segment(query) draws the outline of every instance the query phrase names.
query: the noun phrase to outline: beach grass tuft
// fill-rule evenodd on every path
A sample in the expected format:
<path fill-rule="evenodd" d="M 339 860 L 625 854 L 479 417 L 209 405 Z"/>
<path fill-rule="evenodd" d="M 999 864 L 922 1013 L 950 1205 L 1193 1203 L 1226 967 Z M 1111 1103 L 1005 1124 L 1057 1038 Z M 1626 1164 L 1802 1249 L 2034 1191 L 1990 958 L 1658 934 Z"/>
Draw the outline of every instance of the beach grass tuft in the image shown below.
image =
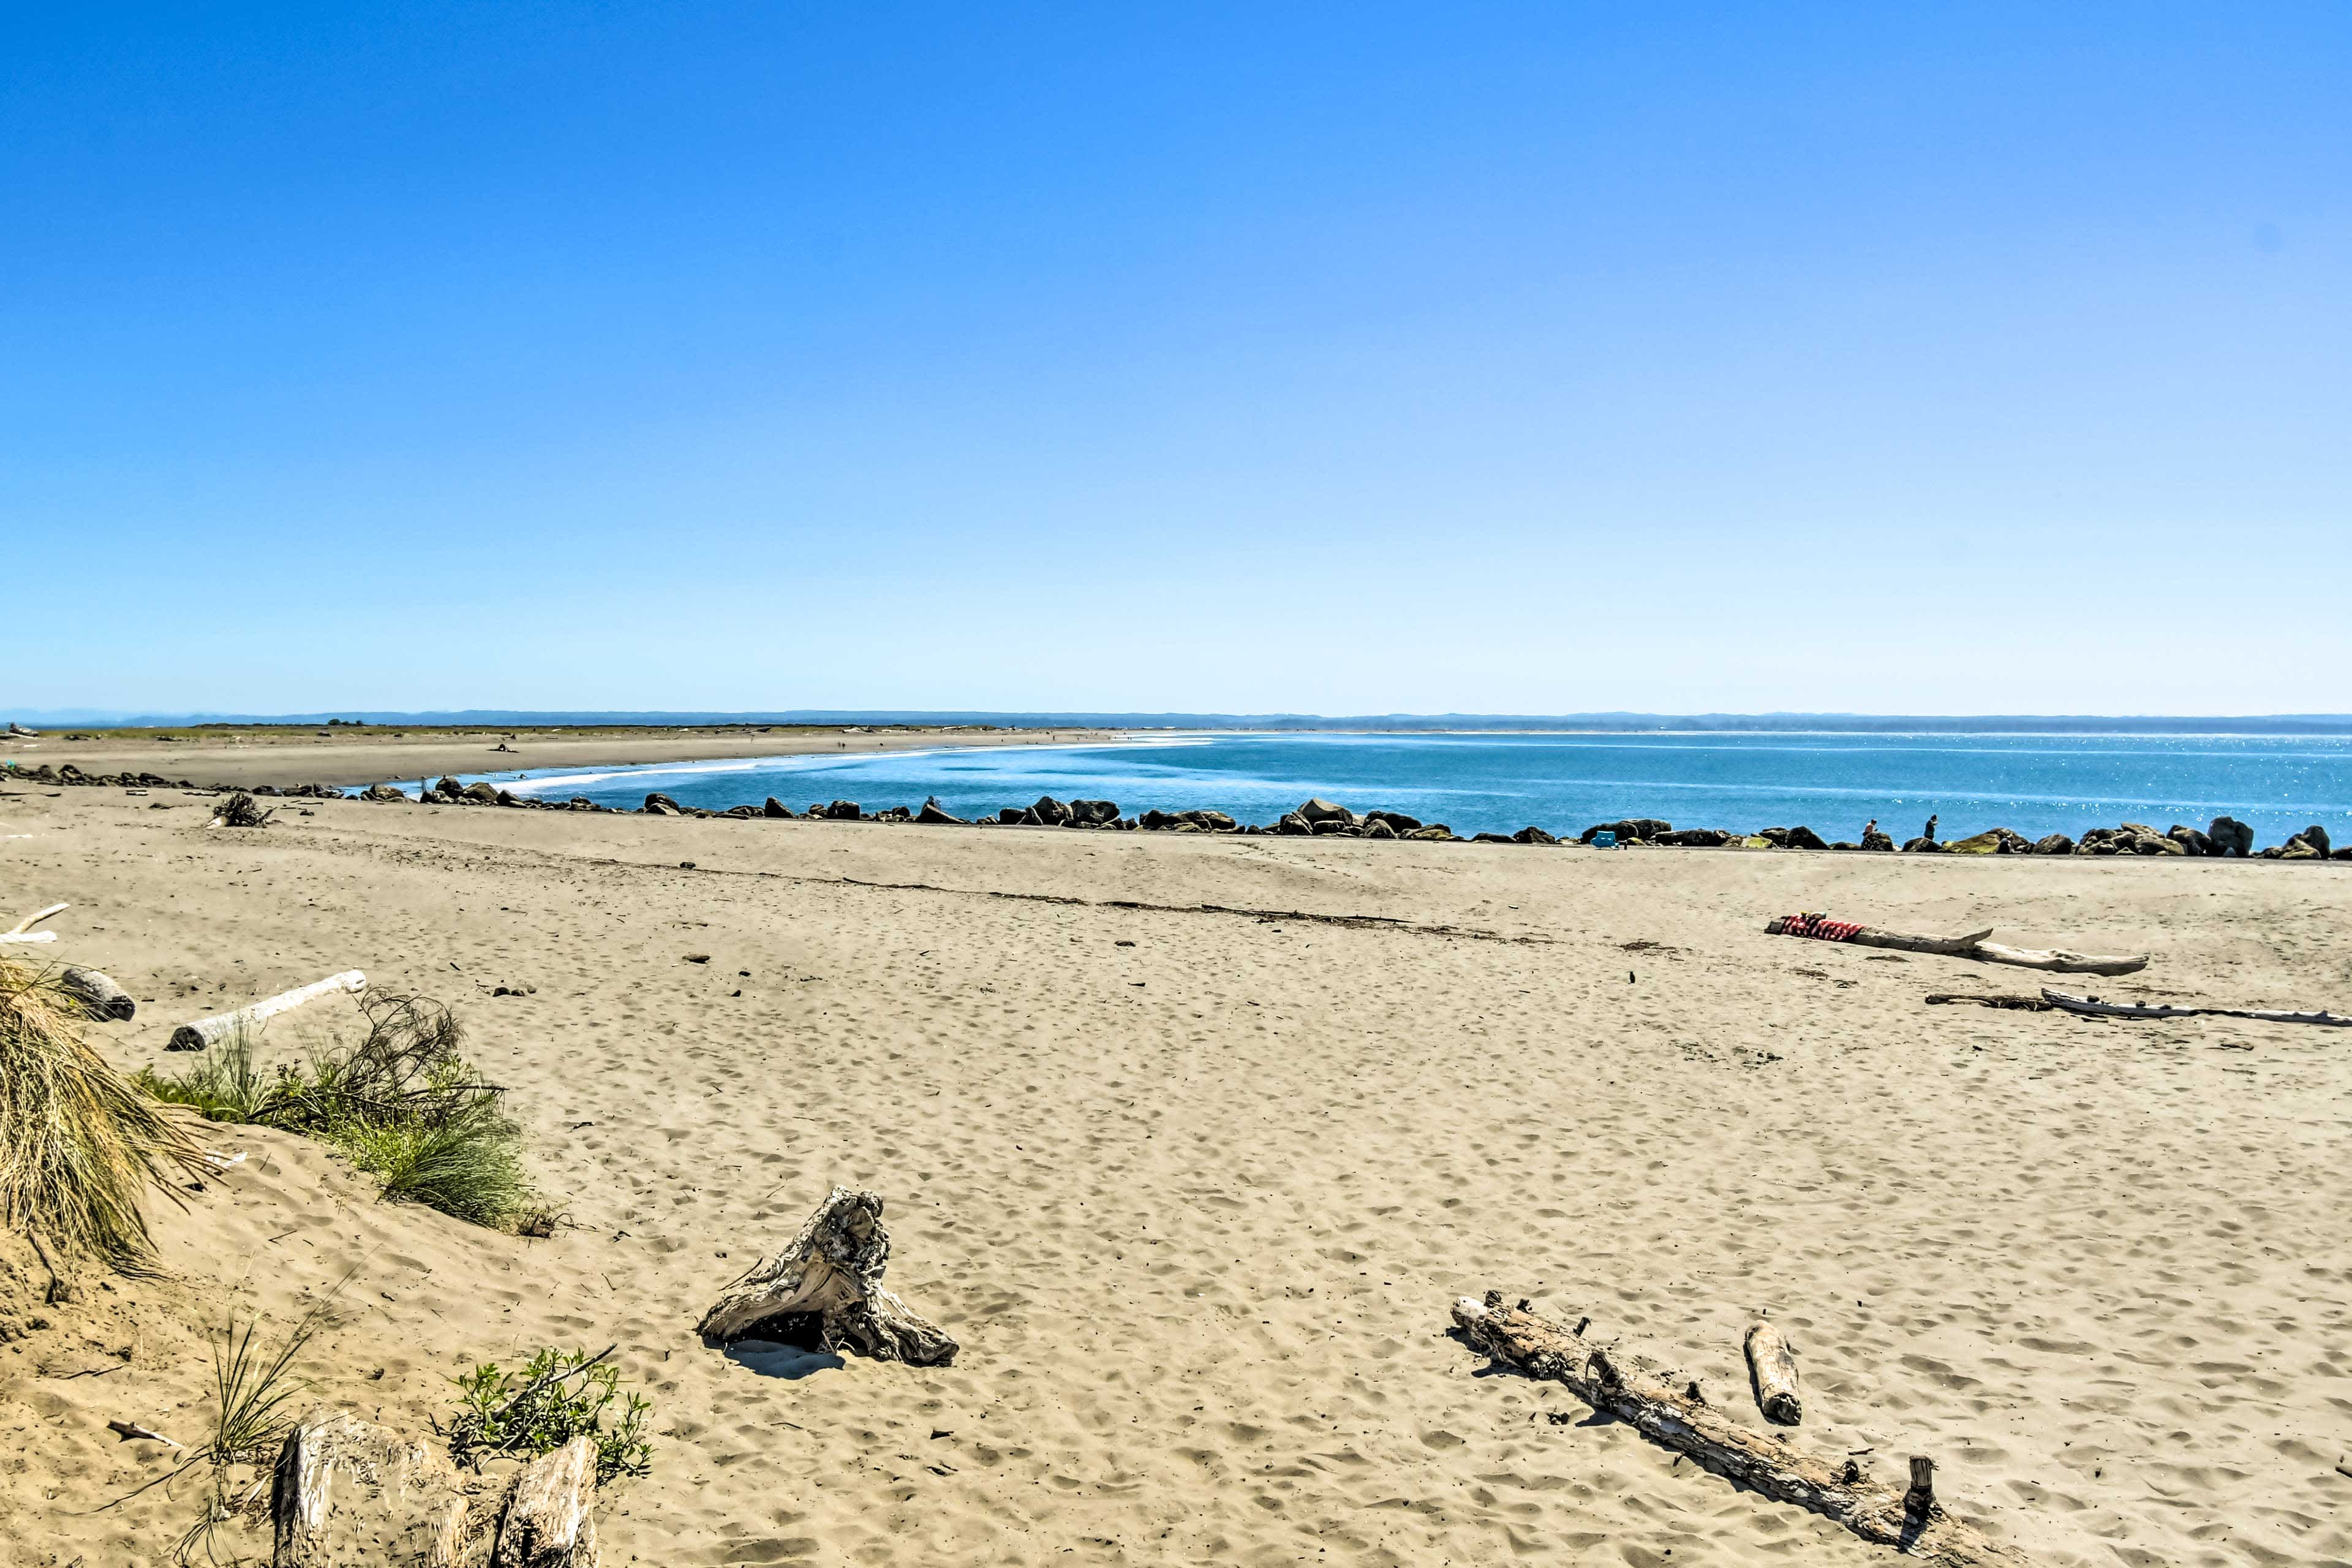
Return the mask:
<path fill-rule="evenodd" d="M 58 972 L 0 957 L 0 1223 L 56 1243 L 69 1256 L 96 1258 L 122 1272 L 150 1273 L 155 1260 L 142 1206 L 150 1185 L 170 1194 L 172 1177 L 201 1177 L 207 1170 L 202 1152 L 186 1129 L 103 1060 L 79 1033 L 81 1006 L 61 987 Z"/>

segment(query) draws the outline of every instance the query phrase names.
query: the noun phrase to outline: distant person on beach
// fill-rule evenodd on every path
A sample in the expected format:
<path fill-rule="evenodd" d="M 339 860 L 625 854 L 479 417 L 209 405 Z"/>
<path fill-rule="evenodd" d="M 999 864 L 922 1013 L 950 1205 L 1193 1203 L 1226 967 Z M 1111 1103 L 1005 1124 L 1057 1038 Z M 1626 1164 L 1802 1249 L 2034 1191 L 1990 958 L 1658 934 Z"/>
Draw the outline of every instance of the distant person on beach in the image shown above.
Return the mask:
<path fill-rule="evenodd" d="M 1938 816 L 1932 814 L 1927 820 L 1923 830 L 1923 837 L 1932 841 L 1936 840 Z"/>
<path fill-rule="evenodd" d="M 1877 830 L 1878 826 L 1877 819 L 1873 818 L 1866 824 L 1862 835 L 1862 840 L 1866 845 L 1872 837 Z"/>

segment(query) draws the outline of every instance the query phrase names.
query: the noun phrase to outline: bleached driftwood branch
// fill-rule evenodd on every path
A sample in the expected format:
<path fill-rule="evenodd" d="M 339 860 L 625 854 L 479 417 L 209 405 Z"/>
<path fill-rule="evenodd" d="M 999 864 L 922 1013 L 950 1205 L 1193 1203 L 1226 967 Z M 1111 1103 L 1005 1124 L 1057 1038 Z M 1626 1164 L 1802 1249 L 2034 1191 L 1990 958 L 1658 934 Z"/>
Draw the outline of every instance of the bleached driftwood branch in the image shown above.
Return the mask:
<path fill-rule="evenodd" d="M 169 1050 L 201 1050 L 242 1028 L 251 1028 L 273 1016 L 325 995 L 344 992 L 356 993 L 366 987 L 364 973 L 353 969 L 225 1014 L 211 1016 L 177 1027 L 166 1046 Z"/>
<path fill-rule="evenodd" d="M 5 931 L 0 931 L 0 943 L 42 943 L 55 941 L 55 933 L 51 931 L 34 931 L 33 927 L 70 907 L 68 903 L 58 901 L 24 918 Z"/>
<path fill-rule="evenodd" d="M 2149 957 L 2089 955 L 2063 950 L 2019 949 L 1989 942 L 1992 928 L 1964 935 L 1946 937 L 1894 932 L 1809 914 L 1777 917 L 1767 924 L 1766 933 L 1804 937 L 1860 946 L 1969 959 L 2058 973 L 2116 975 L 2135 973 L 2147 966 Z"/>
<path fill-rule="evenodd" d="M 592 1439 L 584 1435 L 531 1461 L 514 1479 L 499 1521 L 489 1568 L 597 1568 L 599 1549 L 593 1517 L 596 1449 Z"/>
<path fill-rule="evenodd" d="M 1483 1304 L 1464 1297 L 1454 1306 L 1453 1318 L 1472 1347 L 1534 1376 L 1561 1383 L 1596 1409 L 1633 1425 L 1645 1436 L 1777 1500 L 1791 1503 L 1835 1521 L 1866 1541 L 1895 1547 L 1933 1568 L 2031 1568 L 2031 1559 L 1951 1518 L 1932 1496 L 1932 1463 L 1914 1458 L 1911 1490 L 1900 1495 L 1866 1479 L 1851 1459 L 1839 1468 L 1736 1424 L 1725 1415 L 1560 1326 L 1522 1308 L 1505 1307 L 1499 1292 L 1489 1291 Z"/>
<path fill-rule="evenodd" d="M 2138 1019 L 2157 1019 L 2211 1016 L 2340 1027 L 2352 1026 L 2352 1017 L 2326 1011 L 2309 1012 L 2201 1007 L 2177 1007 L 2166 1005 L 2147 1005 L 2109 1003 L 2044 988 L 2041 996 L 2053 1007 L 2085 1016 Z"/>

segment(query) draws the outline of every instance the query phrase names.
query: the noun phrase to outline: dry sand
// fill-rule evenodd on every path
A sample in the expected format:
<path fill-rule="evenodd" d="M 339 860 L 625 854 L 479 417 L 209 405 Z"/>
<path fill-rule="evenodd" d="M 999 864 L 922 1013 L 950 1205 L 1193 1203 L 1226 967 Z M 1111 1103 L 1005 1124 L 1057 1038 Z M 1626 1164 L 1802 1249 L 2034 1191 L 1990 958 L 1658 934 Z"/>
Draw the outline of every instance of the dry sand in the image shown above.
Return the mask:
<path fill-rule="evenodd" d="M 2352 1558 L 2352 1329 L 2347 1128 L 2352 1041 L 2333 1031 L 2221 1020 L 2135 1025 L 1921 1005 L 1931 990 L 2031 990 L 2039 975 L 1763 936 L 1766 917 L 1795 909 L 2157 959 L 2101 994 L 2343 1008 L 2352 997 L 2352 868 L 2164 860 L 1926 859 L 1727 851 L 1643 852 L 645 818 L 306 802 L 264 832 L 207 831 L 196 800 L 16 788 L 0 804 L 6 903 L 73 902 L 53 955 L 105 967 L 145 1000 L 137 1021 L 99 1029 L 118 1064 L 157 1063 L 175 1022 L 346 967 L 459 1003 L 530 1136 L 533 1173 L 577 1226 L 533 1242 L 385 1203 L 314 1144 L 243 1128 L 214 1133 L 248 1162 L 157 1219 L 177 1280 L 99 1290 L 0 1352 L 0 1564 L 157 1563 L 194 1514 L 193 1486 L 94 1513 L 166 1462 L 103 1426 L 123 1417 L 190 1439 L 207 1369 L 197 1317 L 243 1300 L 281 1322 L 354 1270 L 310 1367 L 320 1395 L 422 1432 L 468 1363 L 608 1342 L 656 1405 L 654 1471 L 607 1495 L 607 1563 L 1860 1563 L 1884 1557 L 1821 1520 L 1735 1489 L 1546 1385 L 1487 1371 L 1446 1331 L 1452 1299 L 1496 1286 L 1679 1370 L 1751 1422 L 1738 1342 L 1750 1313 L 1768 1310 L 1796 1342 L 1810 1392 L 1800 1444 L 1897 1478 L 1907 1452 L 1936 1456 L 1948 1505 L 2051 1564 L 2339 1563 Z M 894 1286 L 963 1342 L 939 1371 L 706 1350 L 691 1328 L 711 1296 L 839 1181 L 887 1194 Z M 1429 931 L 1105 906 L 1111 900 L 1401 918 Z M 293 1016 L 273 1049 L 352 1022 L 341 999 Z"/>
<path fill-rule="evenodd" d="M 26 770 L 72 763 L 89 774 L 151 772 L 203 784 L 362 786 L 374 783 L 554 767 L 583 767 L 805 754 L 1112 742 L 1126 738 L 1123 732 L 1069 730 L 979 731 L 967 728 L 844 729 L 839 727 L 758 726 L 540 728 L 487 726 L 404 730 L 391 726 L 316 728 L 299 724 L 194 729 L 44 732 L 33 738 L 0 737 L 0 755 Z"/>

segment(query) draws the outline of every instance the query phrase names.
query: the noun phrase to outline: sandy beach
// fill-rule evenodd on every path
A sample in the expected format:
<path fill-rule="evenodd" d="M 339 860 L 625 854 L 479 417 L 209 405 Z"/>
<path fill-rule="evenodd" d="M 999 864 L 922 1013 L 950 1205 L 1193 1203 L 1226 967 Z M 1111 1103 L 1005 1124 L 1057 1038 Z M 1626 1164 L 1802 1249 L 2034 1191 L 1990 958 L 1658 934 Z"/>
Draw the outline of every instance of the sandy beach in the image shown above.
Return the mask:
<path fill-rule="evenodd" d="M 2133 1024 L 1923 1004 L 1929 992 L 2032 992 L 2042 975 L 1763 935 L 1769 916 L 1807 909 L 1916 931 L 1997 928 L 2021 944 L 2154 954 L 2145 973 L 2085 987 L 2121 999 L 2343 1009 L 2352 998 L 2352 867 L 2153 858 L 1983 858 L 1563 848 L 583 816 L 303 800 L 261 831 L 207 830 L 202 799 L 12 784 L 0 799 L 0 858 L 11 916 L 68 900 L 47 957 L 105 969 L 142 1002 L 136 1019 L 90 1029 L 117 1067 L 185 1065 L 163 1048 L 175 1024 L 344 969 L 457 1005 L 527 1136 L 530 1173 L 568 1223 L 530 1240 L 392 1203 L 315 1142 L 249 1127 L 206 1131 L 243 1164 L 152 1211 L 171 1279 L 110 1281 L 47 1306 L 16 1252 L 0 1301 L 1 1566 L 163 1563 L 192 1518 L 194 1481 L 98 1511 L 170 1467 L 166 1449 L 108 1432 L 117 1418 L 190 1439 L 210 1372 L 205 1335 L 234 1307 L 281 1325 L 331 1290 L 339 1320 L 304 1364 L 317 1397 L 418 1434 L 452 1409 L 451 1377 L 477 1362 L 604 1343 L 654 1403 L 653 1470 L 606 1493 L 607 1563 L 1854 1563 L 1895 1560 L 1822 1520 L 1734 1488 L 1548 1384 L 1497 1373 L 1448 1333 L 1451 1301 L 1495 1287 L 1673 1370 L 1752 1426 L 1740 1333 L 1762 1311 L 1795 1342 L 1809 1394 L 1798 1446 L 1899 1484 L 1905 1455 L 1935 1456 L 1947 1507 L 2046 1564 L 2324 1564 L 2352 1557 L 2352 1229 L 2344 1222 L 2352 1046 L 2339 1031 L 2212 1018 Z M 943 1370 L 705 1348 L 693 1327 L 710 1300 L 840 1183 L 887 1197 L 893 1287 L 962 1342 Z M 253 783 L 343 782 L 489 766 L 481 746 L 336 738 L 310 747 L 180 748 L 168 764 L 45 739 L 36 760 Z M 738 736 L 595 742 L 531 743 L 511 765 L 744 754 Z M 338 998 L 273 1025 L 273 1055 L 351 1032 L 357 1014 Z"/>
<path fill-rule="evenodd" d="M 1112 731 L 907 727 L 887 729 L 734 725 L 720 726 L 413 729 L 384 726 L 320 728 L 298 724 L 155 731 L 48 731 L 30 738 L 0 737 L 0 754 L 25 770 L 71 763 L 89 774 L 152 772 L 198 784 L 284 788 L 310 783 L 346 789 L 378 783 L 527 769 L 587 767 L 839 752 L 870 752 L 940 748 L 1110 742 L 1126 737 Z"/>

